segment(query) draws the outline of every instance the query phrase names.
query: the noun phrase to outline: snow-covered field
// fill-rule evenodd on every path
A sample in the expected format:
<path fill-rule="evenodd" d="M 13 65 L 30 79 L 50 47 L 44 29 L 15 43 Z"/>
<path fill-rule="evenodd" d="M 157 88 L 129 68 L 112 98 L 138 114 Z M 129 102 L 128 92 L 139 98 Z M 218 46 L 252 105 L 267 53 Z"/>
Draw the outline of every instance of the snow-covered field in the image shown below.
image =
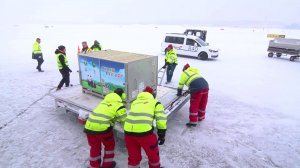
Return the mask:
<path fill-rule="evenodd" d="M 287 168 L 300 167 L 300 80 L 299 76 L 300 66 L 300 61 L 290 62 L 287 57 L 277 58 L 268 58 L 266 49 L 268 45 L 267 33 L 285 34 L 289 38 L 300 38 L 300 30 L 259 29 L 253 28 L 249 29 L 220 27 L 199 27 L 208 30 L 207 41 L 212 45 L 220 48 L 220 56 L 215 60 L 203 61 L 187 58 L 180 58 L 171 84 L 176 88 L 183 65 L 188 63 L 192 66 L 197 67 L 210 84 L 210 92 L 206 119 L 193 129 L 186 129 L 185 124 L 188 120 L 188 103 L 168 122 L 168 128 L 165 145 L 160 146 L 161 164 L 167 168 L 232 167 L 255 167 L 259 168 L 268 167 L 283 167 Z M 65 45 L 73 73 L 71 75 L 71 83 L 78 84 L 77 46 L 83 41 L 87 41 L 91 47 L 93 40 L 98 40 L 105 49 L 110 49 L 154 55 L 158 55 L 160 67 L 164 62 L 164 57 L 160 52 L 160 45 L 165 32 L 181 32 L 190 27 L 176 26 L 142 25 L 126 25 L 122 26 L 112 25 L 8 25 L 0 27 L 1 40 L 0 85 L 0 168 L 15 168 L 24 167 L 37 168 L 50 167 L 79 168 L 88 166 L 89 149 L 83 129 L 73 114 L 56 111 L 53 98 L 47 95 L 49 90 L 57 86 L 61 76 L 57 68 L 54 51 L 58 45 Z M 36 61 L 31 59 L 31 48 L 36 37 L 40 37 L 45 62 L 41 67 L 46 71 L 42 74 L 36 71 Z M 127 167 L 127 154 L 125 146 L 122 140 L 117 140 L 115 159 L 119 168 Z M 144 156 L 141 167 L 147 167 L 147 160 Z"/>

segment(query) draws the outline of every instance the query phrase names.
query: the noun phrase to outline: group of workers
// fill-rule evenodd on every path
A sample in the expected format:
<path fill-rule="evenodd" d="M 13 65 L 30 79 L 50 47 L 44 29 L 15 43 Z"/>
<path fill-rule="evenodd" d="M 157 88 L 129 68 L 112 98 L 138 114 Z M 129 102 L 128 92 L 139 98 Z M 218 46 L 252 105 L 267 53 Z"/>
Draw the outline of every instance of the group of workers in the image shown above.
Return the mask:
<path fill-rule="evenodd" d="M 97 40 L 95 40 L 93 45 L 91 45 L 93 46 L 89 48 L 87 42 L 85 41 L 82 42 L 82 46 L 81 53 L 85 53 L 95 51 L 100 51 L 102 50 L 102 46 L 100 44 Z"/>
<path fill-rule="evenodd" d="M 133 168 L 140 168 L 140 161 L 142 160 L 141 151 L 142 147 L 149 159 L 148 164 L 150 168 L 160 168 L 160 162 L 158 145 L 164 144 L 167 127 L 167 117 L 164 111 L 164 106 L 155 98 L 156 94 L 154 89 L 148 86 L 144 88 L 143 92 L 139 93 L 136 98 L 131 104 L 129 113 L 127 115 L 123 101 L 127 98 L 122 88 L 118 88 L 112 93 L 107 94 L 97 107 L 93 111 L 88 118 L 85 125 L 84 131 L 87 135 L 88 144 L 90 145 L 90 166 L 94 168 L 99 168 L 100 166 L 104 168 L 114 168 L 117 163 L 113 160 L 114 156 L 115 141 L 114 139 L 113 130 L 116 120 L 120 121 L 124 131 L 126 147 L 128 152 L 128 167 Z M 153 120 L 156 120 L 157 136 L 154 132 Z M 104 147 L 103 161 L 101 158 L 101 143 Z"/>
<path fill-rule="evenodd" d="M 141 152 L 142 147 L 148 158 L 148 162 L 149 168 L 160 168 L 160 161 L 158 145 L 163 145 L 165 141 L 165 137 L 167 128 L 167 117 L 164 111 L 164 107 L 159 101 L 155 99 L 156 94 L 153 88 L 147 86 L 142 92 L 138 94 L 136 99 L 131 104 L 129 113 L 127 115 L 125 107 L 122 101 L 126 99 L 126 95 L 122 89 L 118 88 L 112 93 L 106 95 L 104 99 L 92 112 L 86 122 L 84 131 L 87 135 L 88 143 L 90 146 L 90 166 L 96 168 L 100 167 L 107 168 L 113 168 L 117 165 L 114 159 L 114 154 L 115 142 L 113 132 L 112 130 L 117 119 L 120 123 L 124 130 L 126 147 L 128 152 L 128 168 L 139 168 L 142 159 Z M 190 101 L 189 122 L 185 124 L 188 127 L 195 127 L 199 121 L 205 119 L 205 113 L 208 97 L 208 93 L 209 87 L 207 82 L 204 78 L 200 76 L 199 71 L 187 64 L 183 67 L 183 73 L 181 74 L 176 96 L 181 96 L 184 85 L 188 87 L 188 91 L 191 95 Z M 167 68 L 167 80 L 166 84 L 170 83 L 176 66 L 178 64 L 176 52 L 170 44 L 167 48 L 164 68 Z M 154 134 L 153 120 L 156 120 L 157 133 Z M 104 148 L 103 160 L 101 160 L 101 144 L 103 144 Z"/>
<path fill-rule="evenodd" d="M 70 87 L 70 74 L 72 71 L 69 67 L 68 58 L 67 60 L 66 51 L 66 47 L 62 45 L 60 45 L 55 51 L 57 64 L 60 74 L 61 72 L 62 78 L 57 87 L 56 90 L 59 90 L 63 87 L 64 83 L 66 87 Z M 38 63 L 37 67 L 35 68 L 39 71 L 37 72 L 43 72 L 45 71 L 41 69 L 41 65 L 42 65 L 44 61 L 40 43 L 41 43 L 41 39 L 40 38 L 36 38 L 32 48 L 32 59 L 36 59 Z M 94 42 L 94 43 L 91 48 L 89 48 L 87 42 L 85 41 L 82 42 L 82 50 L 79 52 L 84 53 L 94 51 L 98 51 L 102 50 L 102 46 L 100 44 L 96 39 Z"/>
<path fill-rule="evenodd" d="M 137 95 L 136 99 L 131 104 L 128 115 L 123 101 L 127 99 L 123 89 L 118 88 L 112 93 L 107 94 L 105 97 L 89 116 L 85 124 L 84 131 L 87 136 L 88 143 L 90 146 L 90 166 L 94 168 L 113 168 L 117 166 L 114 160 L 114 155 L 115 141 L 113 133 L 113 128 L 116 122 L 120 122 L 124 130 L 126 147 L 128 152 L 128 168 L 139 168 L 142 159 L 141 152 L 142 147 L 148 158 L 148 164 L 150 168 L 160 168 L 160 161 L 158 145 L 163 145 L 165 141 L 165 137 L 167 128 L 167 117 L 164 111 L 164 107 L 156 98 L 156 93 L 154 89 L 147 85 L 143 91 Z M 208 95 L 209 87 L 207 81 L 199 74 L 199 70 L 187 64 L 183 67 L 177 91 L 177 96 L 181 96 L 184 85 L 188 86 L 188 91 L 191 95 L 189 113 L 189 122 L 185 124 L 188 127 L 195 127 L 199 121 L 205 119 L 205 112 L 208 99 Z M 65 46 L 60 45 L 55 51 L 58 68 L 62 76 L 62 79 L 56 89 L 60 90 L 63 85 L 69 88 L 70 82 L 70 72 L 73 72 L 69 67 Z M 178 63 L 177 55 L 171 43 L 166 49 L 165 65 L 161 68 L 167 68 L 167 79 L 166 84 L 170 83 L 175 69 Z M 44 61 L 40 45 L 41 39 L 37 38 L 33 46 L 32 58 L 37 60 L 38 64 L 37 68 L 39 72 L 43 72 L 41 66 Z M 103 48 L 96 39 L 93 46 L 89 48 L 86 41 L 82 42 L 82 53 L 94 51 L 99 51 Z M 156 135 L 154 132 L 153 120 L 156 120 Z M 103 157 L 101 157 L 101 147 L 103 143 L 104 151 Z"/>

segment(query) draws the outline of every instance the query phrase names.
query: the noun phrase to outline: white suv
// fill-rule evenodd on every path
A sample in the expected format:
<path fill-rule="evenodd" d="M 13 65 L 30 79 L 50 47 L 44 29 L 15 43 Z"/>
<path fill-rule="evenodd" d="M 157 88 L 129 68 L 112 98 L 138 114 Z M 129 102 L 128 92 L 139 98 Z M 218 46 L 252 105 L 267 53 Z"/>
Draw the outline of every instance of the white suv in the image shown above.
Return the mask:
<path fill-rule="evenodd" d="M 217 58 L 219 54 L 219 50 L 211 47 L 208 43 L 206 43 L 198 37 L 193 35 L 188 35 L 176 33 L 167 33 L 161 45 L 161 51 L 166 53 L 166 49 L 169 44 L 172 44 L 174 48 L 175 48 L 178 55 L 180 55 L 196 57 L 202 60 L 205 60 L 209 58 Z"/>

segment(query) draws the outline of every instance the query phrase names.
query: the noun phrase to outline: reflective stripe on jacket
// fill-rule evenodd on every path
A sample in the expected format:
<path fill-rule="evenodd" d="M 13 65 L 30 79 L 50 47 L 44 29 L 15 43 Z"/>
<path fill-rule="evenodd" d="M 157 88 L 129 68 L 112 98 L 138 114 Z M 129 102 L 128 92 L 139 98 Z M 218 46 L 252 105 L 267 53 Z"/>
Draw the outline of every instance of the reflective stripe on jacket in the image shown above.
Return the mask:
<path fill-rule="evenodd" d="M 189 86 L 189 92 L 192 94 L 200 90 L 207 88 L 209 88 L 207 81 L 202 77 L 199 74 L 199 70 L 195 68 L 190 67 L 187 69 L 181 74 L 179 83 L 178 88 L 182 90 L 185 84 L 188 88 Z"/>
<path fill-rule="evenodd" d="M 85 125 L 85 130 L 88 130 L 97 133 L 102 133 L 114 126 L 114 125 L 117 119 L 121 122 L 124 122 L 126 118 L 126 110 L 121 98 L 118 94 L 114 93 L 109 93 L 111 94 L 106 95 L 104 99 L 93 111 L 89 116 Z"/>
<path fill-rule="evenodd" d="M 42 53 L 40 44 L 36 41 L 35 41 L 33 45 L 32 52 L 34 54 L 41 54 Z"/>
<path fill-rule="evenodd" d="M 66 66 L 69 66 L 68 61 L 66 55 L 62 53 L 58 53 L 57 55 L 56 53 L 56 57 L 58 68 L 58 69 L 62 69 L 63 67 L 61 62 L 59 58 L 59 57 L 61 54 L 64 58 L 64 62 Z"/>
<path fill-rule="evenodd" d="M 153 130 L 153 124 L 154 118 L 156 121 L 156 125 L 157 129 L 167 129 L 167 118 L 165 113 L 164 112 L 164 106 L 153 97 L 153 95 L 147 92 L 143 92 L 139 94 L 138 95 L 136 100 L 132 102 L 130 112 L 127 117 L 124 125 L 124 129 L 125 133 L 145 133 Z"/>

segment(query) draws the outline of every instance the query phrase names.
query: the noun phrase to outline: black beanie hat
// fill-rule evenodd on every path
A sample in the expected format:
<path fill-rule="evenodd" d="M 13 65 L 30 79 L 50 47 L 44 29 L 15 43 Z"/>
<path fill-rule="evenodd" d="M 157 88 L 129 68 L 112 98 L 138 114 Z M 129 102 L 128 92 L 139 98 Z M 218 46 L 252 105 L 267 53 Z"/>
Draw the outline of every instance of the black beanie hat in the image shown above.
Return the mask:
<path fill-rule="evenodd" d="M 65 48 L 65 46 L 61 45 L 59 46 L 58 47 L 59 50 L 64 50 Z"/>
<path fill-rule="evenodd" d="M 118 94 L 121 98 L 122 96 L 122 95 L 124 92 L 125 91 L 121 88 L 116 88 L 118 89 L 115 89 L 114 93 Z"/>

